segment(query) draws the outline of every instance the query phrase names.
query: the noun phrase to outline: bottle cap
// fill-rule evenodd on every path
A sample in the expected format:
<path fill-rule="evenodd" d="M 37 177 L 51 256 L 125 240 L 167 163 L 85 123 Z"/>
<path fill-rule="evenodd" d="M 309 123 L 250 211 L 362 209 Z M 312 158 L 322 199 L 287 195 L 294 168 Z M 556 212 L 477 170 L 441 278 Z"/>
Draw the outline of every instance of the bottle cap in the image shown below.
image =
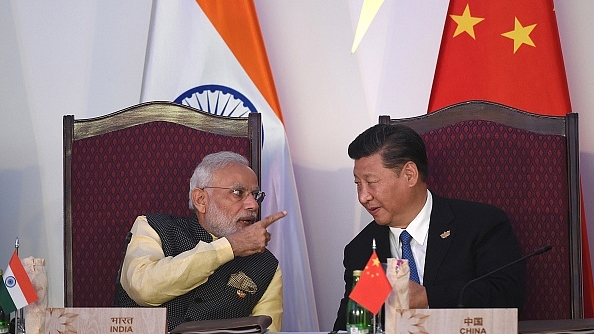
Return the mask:
<path fill-rule="evenodd" d="M 354 270 L 353 272 L 353 276 L 360 276 L 362 272 L 362 270 Z"/>

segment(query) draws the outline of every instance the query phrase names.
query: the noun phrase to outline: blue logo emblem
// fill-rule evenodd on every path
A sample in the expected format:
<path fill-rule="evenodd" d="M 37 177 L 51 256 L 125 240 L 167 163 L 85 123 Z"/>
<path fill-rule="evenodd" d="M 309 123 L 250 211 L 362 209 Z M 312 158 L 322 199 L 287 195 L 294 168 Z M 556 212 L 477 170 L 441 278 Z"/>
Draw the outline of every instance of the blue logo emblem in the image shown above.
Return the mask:
<path fill-rule="evenodd" d="M 239 92 L 229 87 L 218 85 L 202 85 L 188 90 L 174 100 L 175 103 L 186 105 L 212 114 L 231 117 L 247 117 L 248 113 L 253 112 L 258 112 L 249 99 Z"/>
<path fill-rule="evenodd" d="M 17 285 L 15 284 L 17 283 L 15 277 L 13 276 L 7 276 L 5 280 L 5 284 L 7 288 L 12 288 Z"/>

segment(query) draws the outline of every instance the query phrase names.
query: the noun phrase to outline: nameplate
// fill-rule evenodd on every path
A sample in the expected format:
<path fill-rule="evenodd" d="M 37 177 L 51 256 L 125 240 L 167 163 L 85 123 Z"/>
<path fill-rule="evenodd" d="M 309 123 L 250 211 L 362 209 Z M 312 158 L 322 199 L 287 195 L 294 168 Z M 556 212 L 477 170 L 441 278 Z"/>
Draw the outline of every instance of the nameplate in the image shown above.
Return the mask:
<path fill-rule="evenodd" d="M 44 333 L 60 333 L 64 334 L 85 333 L 136 333 L 140 334 L 151 333 L 167 333 L 166 314 L 166 308 L 150 308 L 145 308 L 46 308 L 45 329 Z"/>
<path fill-rule="evenodd" d="M 413 309 L 395 310 L 395 324 L 386 323 L 386 334 L 407 333 L 449 333 L 472 334 L 493 334 L 500 333 L 505 334 L 514 333 L 518 333 L 518 314 L 517 309 L 499 309 Z"/>

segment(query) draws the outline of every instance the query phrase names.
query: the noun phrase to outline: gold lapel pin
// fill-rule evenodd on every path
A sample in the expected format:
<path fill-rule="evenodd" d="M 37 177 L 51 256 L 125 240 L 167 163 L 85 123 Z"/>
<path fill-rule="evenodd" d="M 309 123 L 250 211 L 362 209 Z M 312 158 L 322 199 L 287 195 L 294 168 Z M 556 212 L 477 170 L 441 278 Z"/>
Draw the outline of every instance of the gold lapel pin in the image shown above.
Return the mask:
<path fill-rule="evenodd" d="M 237 289 L 236 294 L 241 298 L 245 298 L 248 293 L 254 295 L 257 291 L 257 286 L 252 279 L 248 277 L 245 273 L 240 271 L 231 275 L 227 284 L 229 286 Z"/>
<path fill-rule="evenodd" d="M 446 230 L 448 231 L 445 231 L 441 234 L 440 235 L 441 238 L 444 239 L 450 236 L 451 232 L 450 234 L 450 230 Z"/>

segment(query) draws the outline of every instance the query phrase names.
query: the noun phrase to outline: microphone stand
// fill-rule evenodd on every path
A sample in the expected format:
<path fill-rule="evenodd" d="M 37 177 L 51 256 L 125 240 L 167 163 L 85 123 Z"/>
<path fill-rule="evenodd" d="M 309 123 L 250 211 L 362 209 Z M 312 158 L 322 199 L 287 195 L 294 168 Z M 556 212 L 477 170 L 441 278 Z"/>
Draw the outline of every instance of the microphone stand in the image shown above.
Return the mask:
<path fill-rule="evenodd" d="M 466 288 L 470 285 L 475 282 L 483 279 L 495 273 L 505 269 L 509 267 L 527 259 L 531 257 L 551 250 L 553 246 L 547 245 L 527 255 L 509 263 L 505 265 L 483 275 L 471 280 L 464 285 L 460 292 L 458 304 L 458 308 L 464 308 L 463 301 L 464 293 Z"/>

